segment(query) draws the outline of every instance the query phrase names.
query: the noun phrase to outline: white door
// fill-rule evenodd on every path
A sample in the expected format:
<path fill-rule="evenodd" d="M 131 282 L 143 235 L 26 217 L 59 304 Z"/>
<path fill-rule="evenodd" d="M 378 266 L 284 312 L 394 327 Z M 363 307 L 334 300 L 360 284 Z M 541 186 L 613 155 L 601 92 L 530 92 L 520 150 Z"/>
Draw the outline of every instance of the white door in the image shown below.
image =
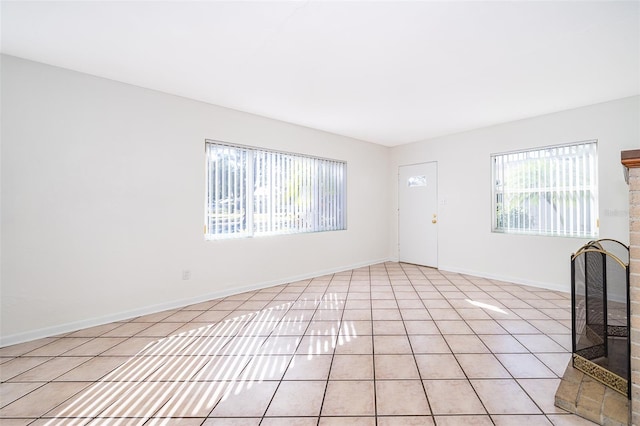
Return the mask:
<path fill-rule="evenodd" d="M 437 204 L 437 161 L 399 167 L 399 205 L 398 209 L 399 219 L 399 261 L 404 262 L 437 268 L 438 263 L 437 252 Z"/>

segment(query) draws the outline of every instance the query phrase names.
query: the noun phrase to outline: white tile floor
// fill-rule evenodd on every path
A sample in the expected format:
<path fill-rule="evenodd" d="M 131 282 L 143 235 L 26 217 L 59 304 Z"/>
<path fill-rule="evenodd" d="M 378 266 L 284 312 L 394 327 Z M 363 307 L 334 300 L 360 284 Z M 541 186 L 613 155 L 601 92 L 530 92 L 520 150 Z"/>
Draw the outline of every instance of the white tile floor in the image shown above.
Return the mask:
<path fill-rule="evenodd" d="M 3 426 L 22 425 L 322 425 L 588 425 L 592 423 L 554 407 L 554 395 L 570 356 L 570 298 L 568 294 L 390 262 L 216 300 L 0 349 L 0 421 Z"/>

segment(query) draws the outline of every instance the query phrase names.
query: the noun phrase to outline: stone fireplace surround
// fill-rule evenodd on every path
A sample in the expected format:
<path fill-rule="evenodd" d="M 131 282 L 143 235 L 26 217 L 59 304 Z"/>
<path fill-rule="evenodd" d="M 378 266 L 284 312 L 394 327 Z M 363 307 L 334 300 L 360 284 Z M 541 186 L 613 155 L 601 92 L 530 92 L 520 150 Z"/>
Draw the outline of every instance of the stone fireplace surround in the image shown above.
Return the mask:
<path fill-rule="evenodd" d="M 630 279 L 631 345 L 631 394 L 630 423 L 634 425 L 640 425 L 640 149 L 621 152 L 621 161 L 628 171 L 629 195 L 630 265 Z"/>

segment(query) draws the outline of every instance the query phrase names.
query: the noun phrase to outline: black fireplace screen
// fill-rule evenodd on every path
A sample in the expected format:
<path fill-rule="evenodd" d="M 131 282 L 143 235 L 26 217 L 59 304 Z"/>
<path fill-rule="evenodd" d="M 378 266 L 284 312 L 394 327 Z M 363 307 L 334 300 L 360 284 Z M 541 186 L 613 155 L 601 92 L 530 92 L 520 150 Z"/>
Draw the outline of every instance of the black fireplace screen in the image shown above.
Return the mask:
<path fill-rule="evenodd" d="M 571 258 L 572 290 L 572 328 L 573 366 L 608 386 L 630 397 L 630 341 L 629 332 L 630 328 L 629 301 L 629 247 L 615 240 L 606 239 L 590 242 L 583 246 Z"/>

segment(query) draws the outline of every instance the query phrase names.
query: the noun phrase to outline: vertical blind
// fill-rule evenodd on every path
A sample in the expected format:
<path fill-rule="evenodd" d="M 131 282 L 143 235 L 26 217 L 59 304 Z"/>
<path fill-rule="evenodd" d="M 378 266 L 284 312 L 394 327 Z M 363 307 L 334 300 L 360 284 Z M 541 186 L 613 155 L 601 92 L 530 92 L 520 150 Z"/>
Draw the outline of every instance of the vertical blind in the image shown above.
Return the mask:
<path fill-rule="evenodd" d="M 206 141 L 207 175 L 206 213 L 205 234 L 212 238 L 221 238 L 326 231 L 346 229 L 346 162 L 259 149 L 236 146 Z"/>
<path fill-rule="evenodd" d="M 496 154 L 492 156 L 494 231 L 580 237 L 593 237 L 598 235 L 598 220 L 597 141 L 588 141 L 567 145 L 562 145 L 524 151 Z"/>

